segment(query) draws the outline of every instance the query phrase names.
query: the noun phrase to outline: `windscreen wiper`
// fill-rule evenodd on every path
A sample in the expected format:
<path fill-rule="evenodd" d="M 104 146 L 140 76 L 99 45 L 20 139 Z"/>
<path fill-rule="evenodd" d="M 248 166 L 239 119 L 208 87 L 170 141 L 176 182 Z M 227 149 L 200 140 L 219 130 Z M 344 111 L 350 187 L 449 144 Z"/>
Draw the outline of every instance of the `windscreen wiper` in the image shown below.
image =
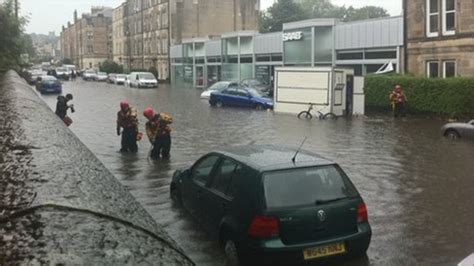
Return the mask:
<path fill-rule="evenodd" d="M 315 203 L 317 205 L 321 205 L 329 203 L 335 202 L 346 199 L 348 199 L 351 197 L 342 197 L 333 199 L 321 200 L 316 200 Z"/>

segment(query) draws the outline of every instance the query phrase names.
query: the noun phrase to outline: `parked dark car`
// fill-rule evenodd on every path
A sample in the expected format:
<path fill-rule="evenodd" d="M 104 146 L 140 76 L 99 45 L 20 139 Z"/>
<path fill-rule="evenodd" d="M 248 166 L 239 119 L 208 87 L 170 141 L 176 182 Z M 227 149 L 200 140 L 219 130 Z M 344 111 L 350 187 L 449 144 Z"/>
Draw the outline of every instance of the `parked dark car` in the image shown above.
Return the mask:
<path fill-rule="evenodd" d="M 191 213 L 214 236 L 218 238 L 230 263 L 239 263 L 253 265 L 285 262 L 291 265 L 331 257 L 343 257 L 364 256 L 370 244 L 371 234 L 366 205 L 353 184 L 341 168 L 336 163 L 309 152 L 301 151 L 293 162 L 295 150 L 272 146 L 243 146 L 212 152 L 202 157 L 192 166 L 175 172 L 170 187 L 170 193 L 173 200 Z"/>
<path fill-rule="evenodd" d="M 449 123 L 444 125 L 441 129 L 442 135 L 449 138 L 454 139 L 460 139 L 458 138 L 466 139 L 470 139 L 474 140 L 474 120 L 471 120 L 470 122 L 464 123 L 459 122 L 455 123 Z"/>
<path fill-rule="evenodd" d="M 273 95 L 273 87 L 269 84 L 268 84 L 264 81 L 260 79 L 246 79 L 241 81 L 242 84 L 247 87 L 256 89 L 257 90 L 263 94 L 272 97 Z"/>
<path fill-rule="evenodd" d="M 39 77 L 36 84 L 36 89 L 42 94 L 61 94 L 62 92 L 62 86 L 61 82 L 57 79 L 55 77 L 51 76 L 44 75 L 44 76 Z"/>
<path fill-rule="evenodd" d="M 259 110 L 268 109 L 273 109 L 273 100 L 269 98 L 263 96 L 261 93 L 254 89 L 243 86 L 236 86 L 234 87 L 230 86 L 224 90 L 212 92 L 209 101 L 210 105 L 219 107 L 228 106 L 243 107 L 254 108 Z"/>

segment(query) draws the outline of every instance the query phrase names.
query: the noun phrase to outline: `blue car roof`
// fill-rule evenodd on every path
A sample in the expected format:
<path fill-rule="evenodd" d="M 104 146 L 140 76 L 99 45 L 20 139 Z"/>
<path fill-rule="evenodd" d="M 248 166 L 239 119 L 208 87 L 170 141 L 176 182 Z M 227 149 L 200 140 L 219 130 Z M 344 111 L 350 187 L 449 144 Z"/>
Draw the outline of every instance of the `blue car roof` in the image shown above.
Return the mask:
<path fill-rule="evenodd" d="M 300 150 L 294 164 L 292 161 L 297 149 L 271 145 L 253 145 L 249 146 L 241 146 L 231 147 L 215 151 L 215 153 L 218 153 L 234 159 L 256 170 L 261 172 L 286 169 L 316 166 L 330 165 L 335 163 L 314 153 L 304 150 Z"/>

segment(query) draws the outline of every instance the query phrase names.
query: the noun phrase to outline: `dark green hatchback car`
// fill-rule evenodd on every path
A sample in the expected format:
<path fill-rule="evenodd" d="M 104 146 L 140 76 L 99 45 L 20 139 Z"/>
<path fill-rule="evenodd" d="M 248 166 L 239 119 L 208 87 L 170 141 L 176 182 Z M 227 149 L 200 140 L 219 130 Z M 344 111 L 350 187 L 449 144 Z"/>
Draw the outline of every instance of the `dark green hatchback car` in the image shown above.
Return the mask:
<path fill-rule="evenodd" d="M 210 233 L 218 237 L 224 249 L 229 262 L 245 264 L 267 263 L 271 264 L 285 262 L 292 264 L 332 257 L 364 255 L 370 243 L 371 232 L 365 203 L 350 180 L 337 164 L 312 153 L 301 151 L 293 162 L 295 150 L 271 146 L 247 146 L 230 148 L 208 154 L 200 158 L 191 168 L 175 171 L 170 188 L 172 199 L 181 204 L 208 229 Z"/>

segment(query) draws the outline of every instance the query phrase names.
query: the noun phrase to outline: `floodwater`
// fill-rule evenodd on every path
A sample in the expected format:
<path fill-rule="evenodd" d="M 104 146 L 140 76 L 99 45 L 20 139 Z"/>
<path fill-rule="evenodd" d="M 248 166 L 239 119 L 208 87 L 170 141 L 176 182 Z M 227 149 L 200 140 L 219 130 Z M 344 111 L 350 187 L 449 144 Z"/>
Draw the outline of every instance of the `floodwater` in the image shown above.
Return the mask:
<path fill-rule="evenodd" d="M 189 165 L 205 153 L 221 147 L 246 144 L 271 144 L 297 147 L 305 137 L 309 137 L 303 148 L 315 152 L 339 163 L 354 182 L 367 204 L 373 235 L 367 258 L 343 262 L 342 265 L 455 265 L 474 251 L 474 143 L 467 141 L 452 142 L 441 137 L 439 129 L 444 122 L 438 119 L 410 118 L 395 120 L 389 116 L 343 119 L 336 121 L 310 121 L 298 120 L 295 116 L 276 114 L 270 112 L 228 108 L 211 108 L 207 102 L 199 99 L 200 91 L 195 89 L 173 88 L 168 85 L 160 85 L 160 89 L 140 89 L 78 80 L 64 83 L 64 92 L 73 93 L 76 112 L 70 116 L 75 121 L 70 128 L 92 151 L 178 243 L 197 265 L 224 265 L 223 254 L 215 240 L 210 238 L 196 221 L 181 209 L 172 205 L 169 196 L 169 184 L 173 173 L 176 169 Z M 148 106 L 174 115 L 172 157 L 170 162 L 154 162 L 146 159 L 151 147 L 147 139 L 140 141 L 138 155 L 119 154 L 120 138 L 116 134 L 116 113 L 123 98 L 141 110 Z M 56 96 L 42 96 L 50 106 L 54 108 Z M 143 132 L 145 119 L 140 116 L 140 127 Z"/>

